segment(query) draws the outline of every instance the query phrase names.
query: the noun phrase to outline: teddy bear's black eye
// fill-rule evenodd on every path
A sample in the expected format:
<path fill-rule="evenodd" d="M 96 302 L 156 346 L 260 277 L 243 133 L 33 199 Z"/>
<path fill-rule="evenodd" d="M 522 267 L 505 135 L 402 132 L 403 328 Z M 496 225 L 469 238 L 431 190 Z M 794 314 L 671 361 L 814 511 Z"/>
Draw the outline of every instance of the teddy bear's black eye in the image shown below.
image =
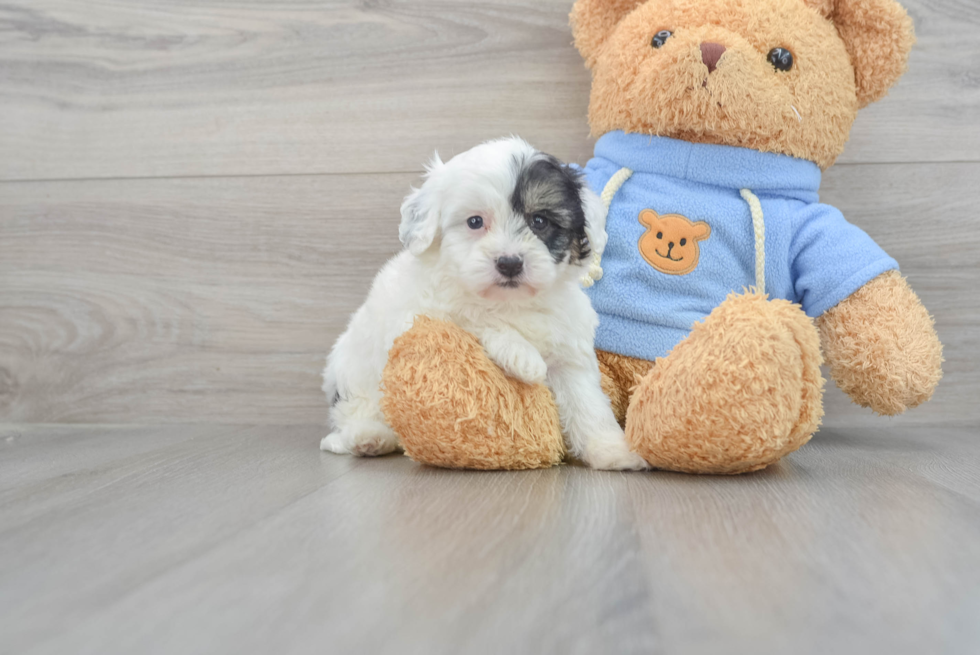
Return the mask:
<path fill-rule="evenodd" d="M 653 38 L 651 44 L 655 48 L 659 48 L 663 46 L 668 38 L 672 36 L 672 32 L 667 30 L 662 30 L 657 33 Z"/>
<path fill-rule="evenodd" d="M 467 224 L 469 228 L 474 230 L 479 229 L 483 227 L 483 218 L 479 216 L 472 216 L 467 219 Z"/>
<path fill-rule="evenodd" d="M 663 238 L 663 234 L 662 232 L 658 232 L 656 235 L 657 240 L 658 239 L 662 239 Z"/>
<path fill-rule="evenodd" d="M 682 238 L 680 241 L 680 246 L 685 246 L 687 242 L 686 238 Z"/>
<path fill-rule="evenodd" d="M 768 60 L 777 70 L 784 71 L 788 71 L 792 68 L 794 59 L 792 54 L 788 49 L 778 47 L 772 49 L 768 55 Z"/>

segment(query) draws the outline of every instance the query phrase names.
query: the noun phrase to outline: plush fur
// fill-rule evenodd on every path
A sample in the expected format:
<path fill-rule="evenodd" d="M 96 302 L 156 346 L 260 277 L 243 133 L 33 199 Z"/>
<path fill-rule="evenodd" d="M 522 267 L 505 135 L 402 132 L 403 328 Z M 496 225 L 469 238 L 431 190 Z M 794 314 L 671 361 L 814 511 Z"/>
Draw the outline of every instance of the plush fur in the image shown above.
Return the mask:
<path fill-rule="evenodd" d="M 610 399 L 614 414 L 618 422 L 625 428 L 627 411 L 632 393 L 643 377 L 654 366 L 653 362 L 647 361 L 597 349 L 597 353 L 602 379 L 602 390 Z"/>
<path fill-rule="evenodd" d="M 595 247 L 602 248 L 606 210 L 578 173 L 515 137 L 484 143 L 444 163 L 437 157 L 429 167 L 425 183 L 403 203 L 400 236 L 406 248 L 380 271 L 363 306 L 356 312 L 330 354 L 324 374 L 324 389 L 331 404 L 332 432 L 322 440 L 321 448 L 338 454 L 383 455 L 402 447 L 417 460 L 440 466 L 523 468 L 553 465 L 562 452 L 553 442 L 556 411 L 548 406 L 554 402 L 569 452 L 597 469 L 635 469 L 648 467 L 642 458 L 630 451 L 600 385 L 600 375 L 593 345 L 597 316 L 579 283 Z M 399 364 L 387 369 L 390 390 L 382 411 L 382 379 L 390 352 Z M 443 324 L 415 320 L 419 315 L 454 323 L 452 331 Z M 499 392 L 507 383 L 506 373 L 517 387 L 507 395 Z M 527 413 L 522 417 L 494 419 L 512 412 Z M 544 440 L 538 447 L 528 447 L 532 437 Z M 444 456 L 447 451 L 457 452 L 455 461 Z M 397 339 L 415 323 L 411 335 Z M 428 420 L 428 430 L 416 429 Z M 476 362 L 476 354 L 490 359 Z"/>
<path fill-rule="evenodd" d="M 819 318 L 818 323 L 823 350 L 830 365 L 831 375 L 838 386 L 858 404 L 885 416 L 899 414 L 928 400 L 932 395 L 941 377 L 942 346 L 935 331 L 933 319 L 898 271 L 890 271 L 873 280 Z"/>
<path fill-rule="evenodd" d="M 826 169 L 840 156 L 859 108 L 884 96 L 904 71 L 914 38 L 908 14 L 894 0 L 578 0 L 570 14 L 575 42 L 593 76 L 588 119 L 595 137 L 614 130 L 747 148 L 810 160 Z M 942 348 L 927 311 L 901 276 L 893 272 L 880 275 L 813 322 L 795 305 L 749 292 L 729 296 L 665 357 L 651 362 L 605 352 L 597 353 L 603 388 L 632 448 L 657 468 L 695 473 L 740 473 L 764 468 L 805 443 L 818 427 L 822 416 L 821 360 L 825 359 L 837 384 L 857 403 L 884 414 L 895 414 L 929 399 L 941 376 Z M 520 429 L 548 436 L 553 429 L 538 406 L 523 415 Z M 508 389 L 493 387 L 490 393 L 507 407 L 520 407 L 520 388 L 515 383 Z M 468 429 L 493 431 L 518 421 L 509 412 Z M 782 71 L 769 60 L 777 47 L 792 54 L 793 65 Z M 421 363 L 422 375 L 442 374 L 443 362 Z M 479 352 L 465 367 L 483 370 Z M 424 397 L 427 387 L 423 380 L 410 397 Z M 464 390 L 452 400 L 467 407 Z M 425 422 L 413 428 L 424 434 Z"/>
<path fill-rule="evenodd" d="M 631 446 L 656 468 L 695 473 L 741 473 L 763 468 L 807 442 L 819 425 L 823 414 L 821 363 L 818 335 L 811 321 L 797 307 L 785 300 L 768 300 L 762 294 L 748 293 L 730 296 L 664 358 L 660 358 L 635 389 L 627 412 L 626 433 Z"/>
<path fill-rule="evenodd" d="M 399 435 L 406 453 L 415 460 L 439 467 L 482 469 L 529 469 L 549 467 L 561 463 L 565 453 L 558 412 L 549 390 L 542 384 L 531 385 L 510 379 L 486 355 L 475 337 L 451 323 L 420 316 L 415 321 L 413 329 L 395 340 L 383 376 L 384 395 L 382 405 L 386 418 Z"/>

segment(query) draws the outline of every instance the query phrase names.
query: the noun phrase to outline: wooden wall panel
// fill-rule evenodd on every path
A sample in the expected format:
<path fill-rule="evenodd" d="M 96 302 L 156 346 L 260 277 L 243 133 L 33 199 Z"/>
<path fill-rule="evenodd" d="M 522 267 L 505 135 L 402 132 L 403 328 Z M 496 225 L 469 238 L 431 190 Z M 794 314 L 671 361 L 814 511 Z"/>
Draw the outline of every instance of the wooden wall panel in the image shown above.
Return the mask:
<path fill-rule="evenodd" d="M 418 1 L 208 0 L 162 3 L 145 0 L 14 0 L 0 7 L 0 421 L 319 423 L 326 418 L 317 380 L 324 353 L 364 294 L 377 267 L 396 250 L 397 207 L 434 149 L 449 156 L 486 138 L 516 132 L 564 159 L 585 162 L 592 149 L 585 119 L 590 79 L 572 45 L 567 21 L 571 0 Z M 827 173 L 823 196 L 892 251 L 932 312 L 947 348 L 947 374 L 935 401 L 898 421 L 969 423 L 980 418 L 978 356 L 978 239 L 973 226 L 980 199 L 980 90 L 975 71 L 980 69 L 980 10 L 958 0 L 907 0 L 919 36 L 908 74 L 886 99 L 861 113 L 842 161 Z M 832 390 L 827 397 L 828 421 L 878 421 Z"/>
<path fill-rule="evenodd" d="M 325 2 L 321 0 L 208 0 L 159 3 L 153 0 L 13 0 L 0 7 L 0 180 L 411 171 L 437 147 L 450 154 L 489 138 L 515 132 L 562 158 L 581 160 L 592 150 L 585 121 L 590 78 L 571 42 L 567 18 L 571 0 Z M 975 161 L 980 148 L 980 89 L 976 72 L 980 67 L 980 11 L 970 3 L 956 0 L 906 0 L 920 37 L 908 72 L 888 98 L 862 112 L 841 162 Z"/>

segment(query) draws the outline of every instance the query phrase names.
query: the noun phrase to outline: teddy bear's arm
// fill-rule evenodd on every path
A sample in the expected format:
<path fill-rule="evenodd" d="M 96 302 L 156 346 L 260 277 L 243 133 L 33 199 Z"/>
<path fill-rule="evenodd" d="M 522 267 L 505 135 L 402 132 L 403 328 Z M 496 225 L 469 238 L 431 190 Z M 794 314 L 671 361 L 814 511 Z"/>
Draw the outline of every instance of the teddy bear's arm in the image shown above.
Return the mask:
<path fill-rule="evenodd" d="M 928 400 L 942 376 L 942 346 L 934 329 L 933 320 L 915 293 L 899 273 L 893 270 L 879 275 L 818 319 L 822 350 L 834 381 L 855 403 L 885 415 L 899 414 Z"/>

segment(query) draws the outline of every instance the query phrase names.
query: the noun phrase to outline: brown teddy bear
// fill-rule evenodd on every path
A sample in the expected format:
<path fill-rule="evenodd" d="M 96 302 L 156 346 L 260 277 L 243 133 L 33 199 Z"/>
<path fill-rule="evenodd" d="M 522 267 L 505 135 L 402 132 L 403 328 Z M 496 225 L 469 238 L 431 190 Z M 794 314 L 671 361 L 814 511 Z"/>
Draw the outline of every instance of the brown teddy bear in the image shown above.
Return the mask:
<path fill-rule="evenodd" d="M 891 259 L 863 232 L 816 198 L 821 174 L 841 153 L 858 109 L 882 97 L 903 72 L 914 37 L 906 11 L 890 0 L 577 0 L 571 15 L 575 44 L 594 75 L 588 120 L 599 142 L 584 173 L 609 207 L 607 244 L 590 293 L 600 318 L 596 341 L 605 390 L 633 448 L 656 468 L 697 473 L 737 473 L 764 468 L 809 440 L 822 419 L 821 361 L 829 363 L 833 379 L 856 403 L 890 416 L 928 400 L 941 376 L 942 349 L 930 317 Z M 485 357 L 475 340 L 454 326 L 425 319 L 395 342 L 384 378 L 384 411 L 410 457 L 442 467 L 529 468 L 556 464 L 562 456 L 558 419 L 548 394 L 504 377 Z"/>

